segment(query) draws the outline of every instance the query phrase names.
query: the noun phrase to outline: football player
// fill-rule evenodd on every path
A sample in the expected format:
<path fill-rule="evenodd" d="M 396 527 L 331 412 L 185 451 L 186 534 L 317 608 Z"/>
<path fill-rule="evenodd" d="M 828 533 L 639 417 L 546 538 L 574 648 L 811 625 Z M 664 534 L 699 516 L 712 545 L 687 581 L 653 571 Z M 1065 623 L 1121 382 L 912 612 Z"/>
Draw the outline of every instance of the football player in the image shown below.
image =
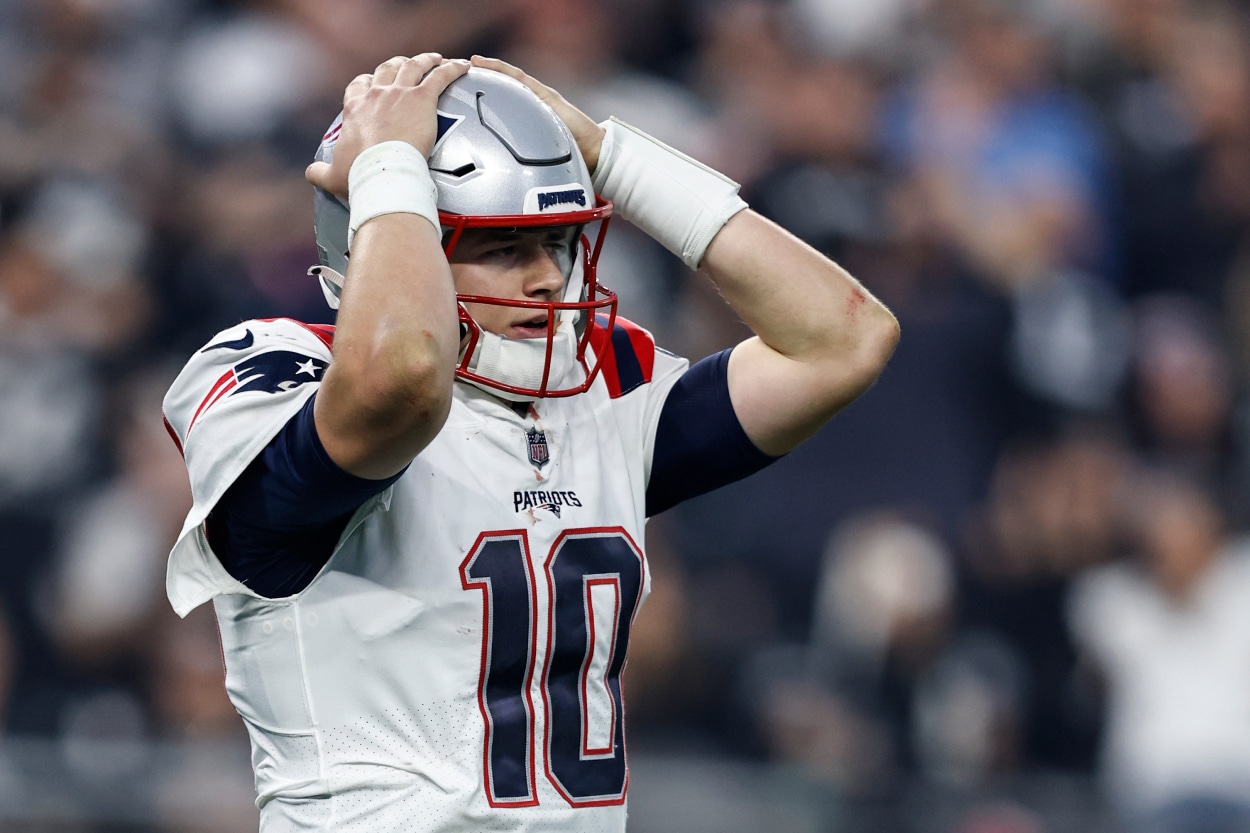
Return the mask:
<path fill-rule="evenodd" d="M 211 599 L 220 624 L 229 693 L 250 733 L 262 831 L 622 831 L 628 782 L 620 679 L 631 627 L 651 581 L 643 544 L 645 519 L 681 501 L 754 472 L 795 447 L 877 378 L 898 340 L 892 315 L 838 266 L 746 208 L 735 183 L 624 123 L 595 123 L 549 88 L 497 59 L 451 61 L 425 54 L 391 59 L 347 86 L 342 115 L 329 129 L 306 176 L 315 187 L 316 235 L 323 263 L 313 269 L 337 313 L 335 328 L 282 319 L 248 321 L 223 331 L 193 356 L 165 398 L 165 415 L 188 468 L 196 502 L 170 558 L 167 593 L 179 615 Z M 615 295 L 599 282 L 595 263 L 612 212 L 625 216 L 711 280 L 756 336 L 693 365 L 656 347 L 649 333 L 617 314 Z"/>

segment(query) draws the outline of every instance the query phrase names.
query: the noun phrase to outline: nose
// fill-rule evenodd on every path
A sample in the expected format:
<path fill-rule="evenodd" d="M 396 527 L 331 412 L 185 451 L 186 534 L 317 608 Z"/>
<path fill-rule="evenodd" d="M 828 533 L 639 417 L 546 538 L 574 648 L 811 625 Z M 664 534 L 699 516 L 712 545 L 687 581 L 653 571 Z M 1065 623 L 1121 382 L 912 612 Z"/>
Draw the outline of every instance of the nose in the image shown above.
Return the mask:
<path fill-rule="evenodd" d="M 526 296 L 548 299 L 564 291 L 565 277 L 554 256 L 541 246 L 535 246 L 527 259 L 527 268 L 524 286 Z"/>

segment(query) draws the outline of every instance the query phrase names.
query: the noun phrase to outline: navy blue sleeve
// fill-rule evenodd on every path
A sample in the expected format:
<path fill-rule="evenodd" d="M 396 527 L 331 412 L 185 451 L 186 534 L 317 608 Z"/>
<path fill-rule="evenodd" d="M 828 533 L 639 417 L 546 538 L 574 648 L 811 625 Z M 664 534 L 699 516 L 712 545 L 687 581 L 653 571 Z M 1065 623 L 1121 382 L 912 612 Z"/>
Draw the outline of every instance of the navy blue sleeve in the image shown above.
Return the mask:
<path fill-rule="evenodd" d="M 355 509 L 396 481 L 403 471 L 385 480 L 370 480 L 357 477 L 341 469 L 327 454 L 317 434 L 313 417 L 315 393 L 230 487 L 206 520 L 208 541 L 229 574 L 265 598 L 279 598 L 299 592 L 309 584 L 329 558 L 338 539 Z"/>
<path fill-rule="evenodd" d="M 727 373 L 730 350 L 725 350 L 695 363 L 675 384 L 664 403 L 658 423 L 650 478 L 646 498 L 646 515 L 651 517 L 681 502 L 741 479 L 762 469 L 779 459 L 761 452 L 746 435 L 733 409 L 728 390 Z"/>

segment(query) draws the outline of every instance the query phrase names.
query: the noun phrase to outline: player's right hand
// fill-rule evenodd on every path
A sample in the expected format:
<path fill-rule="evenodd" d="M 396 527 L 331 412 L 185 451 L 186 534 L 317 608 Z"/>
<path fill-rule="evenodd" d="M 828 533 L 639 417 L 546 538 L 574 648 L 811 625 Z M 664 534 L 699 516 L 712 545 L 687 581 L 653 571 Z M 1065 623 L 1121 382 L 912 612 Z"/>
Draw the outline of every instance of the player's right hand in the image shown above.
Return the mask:
<path fill-rule="evenodd" d="M 544 84 L 513 65 L 499 59 L 476 55 L 471 59 L 473 65 L 500 72 L 521 82 L 553 109 L 570 130 L 589 169 L 593 173 L 597 166 L 605 130 L 582 111 L 567 101 L 560 93 Z"/>
<path fill-rule="evenodd" d="M 376 144 L 393 140 L 407 141 L 426 157 L 432 152 L 437 136 L 436 108 L 439 96 L 451 82 L 468 72 L 470 64 L 466 61 L 445 59 L 437 53 L 423 53 L 413 57 L 396 56 L 379 65 L 372 74 L 362 74 L 351 81 L 344 93 L 342 130 L 335 145 L 332 163 L 314 162 L 306 169 L 305 176 L 309 184 L 348 199 L 348 172 L 361 151 Z"/>

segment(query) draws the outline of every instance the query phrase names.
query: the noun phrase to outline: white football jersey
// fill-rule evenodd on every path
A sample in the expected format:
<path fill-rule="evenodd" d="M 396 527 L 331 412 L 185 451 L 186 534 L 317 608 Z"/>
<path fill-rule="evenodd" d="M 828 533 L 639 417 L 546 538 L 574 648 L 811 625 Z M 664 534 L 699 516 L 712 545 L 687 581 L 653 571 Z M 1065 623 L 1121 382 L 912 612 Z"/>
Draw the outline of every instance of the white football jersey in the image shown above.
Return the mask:
<path fill-rule="evenodd" d="M 537 402 L 526 417 L 472 386 L 458 382 L 447 424 L 396 483 L 355 512 L 329 561 L 306 589 L 290 598 L 264 599 L 227 574 L 206 541 L 204 519 L 229 486 L 313 393 L 331 359 L 332 328 L 279 320 L 245 322 L 220 334 L 192 358 L 165 398 L 166 420 L 185 457 L 194 493 L 194 506 L 170 556 L 167 595 L 180 616 L 213 599 L 225 653 L 227 689 L 251 736 L 261 829 L 267 833 L 294 831 L 623 831 L 627 783 L 620 676 L 632 621 L 648 591 L 650 576 L 643 549 L 645 498 L 653 440 L 663 400 L 688 363 L 656 348 L 646 331 L 619 319 L 614 335 L 594 345 L 605 356 L 600 376 L 586 394 Z"/>

